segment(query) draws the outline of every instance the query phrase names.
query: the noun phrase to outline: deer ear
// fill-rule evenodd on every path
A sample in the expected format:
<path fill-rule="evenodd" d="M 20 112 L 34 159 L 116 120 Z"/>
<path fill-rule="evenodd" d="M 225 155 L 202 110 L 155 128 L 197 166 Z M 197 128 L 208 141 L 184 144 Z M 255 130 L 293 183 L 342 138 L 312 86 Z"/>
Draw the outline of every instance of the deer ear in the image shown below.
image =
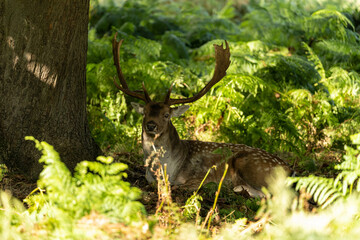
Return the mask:
<path fill-rule="evenodd" d="M 142 114 L 144 113 L 144 105 L 134 102 L 131 102 L 131 104 L 137 113 Z"/>
<path fill-rule="evenodd" d="M 178 117 L 180 116 L 188 110 L 190 106 L 188 105 L 183 105 L 178 107 L 172 108 L 171 113 L 171 117 Z"/>

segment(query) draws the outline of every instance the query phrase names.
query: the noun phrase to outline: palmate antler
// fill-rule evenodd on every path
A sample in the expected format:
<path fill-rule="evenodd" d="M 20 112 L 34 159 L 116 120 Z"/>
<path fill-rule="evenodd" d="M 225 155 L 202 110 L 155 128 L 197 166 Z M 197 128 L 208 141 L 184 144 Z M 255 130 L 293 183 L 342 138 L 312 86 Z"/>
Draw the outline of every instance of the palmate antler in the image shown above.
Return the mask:
<path fill-rule="evenodd" d="M 144 83 L 142 83 L 142 87 L 143 89 L 144 95 L 141 93 L 132 91 L 129 89 L 125 79 L 122 72 L 120 65 L 120 56 L 119 51 L 120 53 L 120 48 L 123 42 L 123 39 L 118 42 L 117 39 L 117 33 L 116 33 L 113 39 L 113 54 L 114 64 L 116 67 L 119 80 L 120 80 L 121 86 L 114 79 L 114 83 L 117 88 L 126 94 L 144 101 L 147 103 L 152 101 L 150 97 L 145 88 Z"/>
<path fill-rule="evenodd" d="M 214 44 L 215 54 L 215 62 L 216 60 L 215 70 L 212 79 L 206 84 L 204 88 L 200 90 L 197 94 L 192 97 L 188 98 L 180 99 L 174 99 L 170 98 L 172 88 L 173 84 L 169 89 L 168 92 L 164 101 L 166 104 L 171 105 L 189 103 L 193 102 L 199 99 L 203 96 L 217 83 L 226 75 L 226 71 L 228 68 L 230 64 L 230 52 L 228 43 L 225 40 L 225 50 L 223 47 L 223 43 L 222 45 L 218 45 Z"/>
<path fill-rule="evenodd" d="M 171 93 L 173 85 L 173 83 L 168 91 L 164 101 L 165 104 L 170 105 L 189 103 L 193 102 L 199 99 L 203 96 L 217 83 L 226 75 L 226 71 L 230 64 L 230 50 L 227 41 L 225 41 L 225 50 L 222 45 L 218 45 L 214 44 L 215 54 L 215 62 L 216 60 L 215 70 L 212 79 L 206 84 L 204 88 L 200 90 L 197 94 L 192 97 L 188 98 L 180 99 L 174 99 L 170 98 Z M 124 40 L 116 41 L 117 33 L 116 33 L 113 40 L 113 52 L 114 64 L 116 67 L 119 80 L 120 80 L 121 86 L 114 80 L 114 83 L 118 89 L 122 91 L 126 94 L 144 101 L 148 103 L 152 101 L 150 97 L 145 88 L 144 83 L 142 84 L 144 95 L 138 92 L 135 92 L 130 90 L 122 73 L 119 60 L 119 51 L 123 41 Z"/>

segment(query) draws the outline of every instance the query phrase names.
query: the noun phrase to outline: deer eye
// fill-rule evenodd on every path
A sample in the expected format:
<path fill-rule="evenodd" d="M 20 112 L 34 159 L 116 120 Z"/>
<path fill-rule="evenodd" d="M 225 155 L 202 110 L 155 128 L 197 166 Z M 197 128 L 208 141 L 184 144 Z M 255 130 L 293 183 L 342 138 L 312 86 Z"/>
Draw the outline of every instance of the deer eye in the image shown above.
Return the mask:
<path fill-rule="evenodd" d="M 170 116 L 170 114 L 169 113 L 165 113 L 164 116 L 165 118 L 169 118 Z"/>

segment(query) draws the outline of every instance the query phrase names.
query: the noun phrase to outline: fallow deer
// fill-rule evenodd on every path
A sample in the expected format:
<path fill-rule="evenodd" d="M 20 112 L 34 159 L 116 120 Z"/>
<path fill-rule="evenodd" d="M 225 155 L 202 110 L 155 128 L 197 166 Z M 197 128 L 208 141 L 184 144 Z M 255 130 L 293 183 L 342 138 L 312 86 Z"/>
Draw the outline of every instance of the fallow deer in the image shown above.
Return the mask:
<path fill-rule="evenodd" d="M 191 189 L 196 189 L 199 185 L 207 172 L 213 165 L 217 166 L 216 171 L 212 170 L 205 182 L 219 182 L 223 174 L 226 158 L 229 165 L 229 172 L 227 178 L 231 180 L 235 191 L 241 191 L 246 190 L 250 196 L 264 196 L 261 190 L 262 186 L 267 186 L 266 180 L 274 168 L 281 167 L 289 173 L 290 170 L 286 163 L 278 157 L 263 150 L 240 144 L 205 142 L 190 140 L 181 140 L 176 130 L 171 121 L 171 117 L 177 117 L 183 114 L 189 108 L 188 104 L 175 107 L 171 107 L 172 105 L 190 103 L 199 99 L 204 95 L 218 82 L 226 75 L 226 71 L 230 64 L 230 50 L 227 42 L 225 41 L 225 50 L 222 45 L 214 45 L 216 65 L 212 79 L 208 82 L 204 88 L 192 97 L 181 99 L 173 99 L 170 97 L 173 84 L 169 89 L 163 102 L 156 102 L 152 101 L 143 83 L 143 93 L 130 90 L 123 75 L 119 61 L 119 52 L 123 40 L 117 41 L 115 35 L 113 42 L 113 54 L 114 62 L 121 85 L 119 85 L 114 79 L 114 83 L 119 90 L 130 96 L 145 101 L 145 106 L 134 102 L 132 105 L 138 113 L 143 114 L 142 131 L 142 143 L 144 155 L 144 162 L 148 161 L 146 169 L 146 178 L 149 183 L 155 182 L 153 164 L 150 163 L 155 159 L 150 159 L 156 151 L 162 149 L 163 154 L 157 158 L 163 166 L 167 164 L 167 172 L 169 179 L 171 185 L 179 185 Z M 212 152 L 219 148 L 227 149 L 231 151 L 231 157 L 226 157 L 222 154 L 216 154 Z"/>

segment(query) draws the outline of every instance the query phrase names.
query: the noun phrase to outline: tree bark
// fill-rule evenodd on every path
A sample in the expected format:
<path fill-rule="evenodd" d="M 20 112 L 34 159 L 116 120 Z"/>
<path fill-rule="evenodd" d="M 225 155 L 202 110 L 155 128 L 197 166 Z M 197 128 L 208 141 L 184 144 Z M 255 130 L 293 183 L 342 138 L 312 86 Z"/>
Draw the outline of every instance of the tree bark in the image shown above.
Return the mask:
<path fill-rule="evenodd" d="M 86 107 L 86 65 L 89 0 L 75 0 L 50 1 L 40 0 L 33 1 L 25 0 L 0 0 L 0 121 L 0 160 L 11 170 L 18 170 L 33 179 L 37 178 L 42 168 L 38 161 L 40 154 L 34 147 L 34 143 L 23 140 L 25 136 L 33 136 L 39 140 L 48 142 L 59 152 L 62 160 L 72 170 L 80 160 L 93 160 L 100 152 L 99 148 L 91 137 L 87 122 Z"/>

